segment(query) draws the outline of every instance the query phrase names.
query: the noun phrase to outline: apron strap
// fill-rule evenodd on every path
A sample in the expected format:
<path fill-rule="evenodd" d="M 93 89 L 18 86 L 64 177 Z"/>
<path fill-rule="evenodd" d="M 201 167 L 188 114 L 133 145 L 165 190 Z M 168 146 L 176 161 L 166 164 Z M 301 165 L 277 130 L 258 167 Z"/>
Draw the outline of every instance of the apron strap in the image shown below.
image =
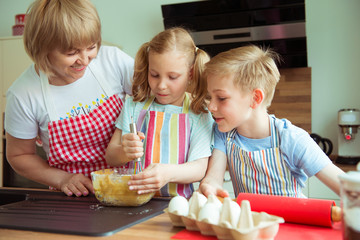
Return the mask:
<path fill-rule="evenodd" d="M 39 70 L 41 86 L 42 88 L 42 92 L 46 109 L 47 111 L 51 122 L 56 120 L 57 119 L 56 116 L 55 106 L 53 102 L 53 100 L 50 96 L 50 86 L 48 81 L 48 77 L 40 70 Z"/>
<path fill-rule="evenodd" d="M 144 110 L 148 110 L 152 104 L 155 98 L 155 96 L 151 96 L 146 102 L 142 109 Z"/>
<path fill-rule="evenodd" d="M 271 132 L 271 143 L 272 147 L 274 147 L 278 148 L 280 145 L 279 133 L 275 125 L 275 118 L 269 115 L 270 126 Z"/>
<path fill-rule="evenodd" d="M 103 90 L 108 97 L 113 96 L 111 95 L 115 94 L 113 90 L 105 80 L 106 78 L 107 80 L 106 73 L 100 69 L 96 67 L 92 67 L 89 65 L 88 64 L 88 68 L 93 75 L 95 79 L 96 79 Z"/>
<path fill-rule="evenodd" d="M 233 129 L 229 132 L 227 132 L 226 137 L 227 141 L 229 141 L 233 139 L 234 139 L 234 137 L 236 133 L 236 128 Z"/>
<path fill-rule="evenodd" d="M 146 114 L 146 113 L 152 104 L 155 98 L 155 96 L 151 96 L 146 102 L 141 111 L 140 112 L 136 125 L 137 126 L 137 130 L 141 129 L 141 127 L 145 118 Z M 187 93 L 185 93 L 185 97 L 184 99 L 182 113 L 186 113 L 186 115 L 189 111 L 190 101 L 190 99 Z"/>
<path fill-rule="evenodd" d="M 280 145 L 279 133 L 275 125 L 275 118 L 269 116 L 270 127 L 271 133 L 271 146 L 274 148 L 278 148 Z M 236 134 L 236 127 L 229 132 L 227 132 L 226 137 L 227 141 L 233 140 Z"/>
<path fill-rule="evenodd" d="M 189 112 L 190 104 L 190 99 L 187 92 L 186 94 L 185 92 L 185 97 L 183 103 L 182 109 L 182 113 L 187 113 Z M 152 104 L 155 98 L 155 96 L 151 96 L 146 102 L 142 109 L 144 110 L 148 110 Z"/>
<path fill-rule="evenodd" d="M 189 111 L 190 103 L 190 99 L 187 92 L 186 94 L 185 92 L 185 98 L 183 104 L 183 109 L 182 113 L 188 113 Z"/>

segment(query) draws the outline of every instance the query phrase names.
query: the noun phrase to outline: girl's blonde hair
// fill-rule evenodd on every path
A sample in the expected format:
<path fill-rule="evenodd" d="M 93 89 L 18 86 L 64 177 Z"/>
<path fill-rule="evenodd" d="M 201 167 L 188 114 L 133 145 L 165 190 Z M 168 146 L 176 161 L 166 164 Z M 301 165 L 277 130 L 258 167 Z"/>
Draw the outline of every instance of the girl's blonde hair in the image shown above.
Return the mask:
<path fill-rule="evenodd" d="M 280 60 L 280 56 L 270 49 L 263 49 L 254 45 L 245 46 L 237 48 L 224 52 L 220 53 L 211 59 L 206 65 L 205 75 L 226 76 L 233 76 L 234 85 L 238 86 L 243 90 L 253 91 L 254 89 L 259 88 L 264 91 L 265 96 L 263 101 L 266 107 L 269 107 L 273 98 L 276 86 L 280 78 L 280 74 L 275 61 Z"/>
<path fill-rule="evenodd" d="M 151 96 L 151 90 L 148 81 L 149 52 L 153 52 L 159 54 L 175 50 L 180 51 L 187 57 L 189 70 L 192 66 L 192 80 L 188 90 L 191 94 L 192 100 L 190 107 L 194 113 L 207 112 L 205 100 L 207 94 L 206 85 L 206 81 L 203 80 L 203 74 L 205 64 L 210 58 L 206 52 L 197 48 L 191 36 L 187 30 L 179 27 L 174 28 L 171 28 L 159 33 L 149 42 L 143 44 L 138 51 L 135 57 L 134 73 L 132 91 L 134 101 L 143 101 Z"/>
<path fill-rule="evenodd" d="M 29 6 L 25 20 L 25 27 L 23 36 L 25 49 L 32 60 L 40 69 L 48 75 L 52 75 L 51 66 L 47 55 L 53 50 L 58 49 L 63 52 L 68 51 L 74 48 L 88 46 L 92 44 L 97 44 L 99 50 L 101 43 L 101 25 L 99 17 L 95 7 L 89 0 L 37 0 Z"/>

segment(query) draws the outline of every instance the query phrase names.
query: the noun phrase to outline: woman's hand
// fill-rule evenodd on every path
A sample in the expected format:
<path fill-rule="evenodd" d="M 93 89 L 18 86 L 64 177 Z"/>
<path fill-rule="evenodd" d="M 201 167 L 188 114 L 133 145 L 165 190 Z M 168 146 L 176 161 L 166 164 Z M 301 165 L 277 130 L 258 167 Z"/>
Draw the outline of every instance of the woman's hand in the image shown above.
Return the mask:
<path fill-rule="evenodd" d="M 168 164 L 151 164 L 142 172 L 138 174 L 131 176 L 131 180 L 128 182 L 130 191 L 131 190 L 137 190 L 138 193 L 141 194 L 158 191 L 159 190 L 166 184 L 169 182 L 167 175 L 168 171 L 167 170 L 169 166 Z"/>
<path fill-rule="evenodd" d="M 138 134 L 131 133 L 123 135 L 122 138 L 121 142 L 122 144 L 122 148 L 127 158 L 127 159 L 134 160 L 134 159 L 142 157 L 144 153 L 143 142 L 140 140 L 145 139 L 145 137 L 144 133 L 140 132 L 138 132 Z"/>
<path fill-rule="evenodd" d="M 84 175 L 82 174 L 68 174 L 60 183 L 60 190 L 69 196 L 72 196 L 73 194 L 78 197 L 83 196 L 81 195 L 86 196 L 90 193 L 94 193 L 94 191 L 92 183 L 90 179 Z"/>
<path fill-rule="evenodd" d="M 67 195 L 70 196 L 74 194 L 77 196 L 85 195 L 84 196 L 94 192 L 91 180 L 82 174 L 72 174 L 57 168 L 49 166 L 48 162 L 36 154 L 36 149 L 35 144 L 36 138 L 32 139 L 19 139 L 14 137 L 7 133 L 6 138 L 7 136 L 7 158 L 12 168 L 19 174 L 31 180 L 48 186 L 52 186 L 62 191 Z"/>

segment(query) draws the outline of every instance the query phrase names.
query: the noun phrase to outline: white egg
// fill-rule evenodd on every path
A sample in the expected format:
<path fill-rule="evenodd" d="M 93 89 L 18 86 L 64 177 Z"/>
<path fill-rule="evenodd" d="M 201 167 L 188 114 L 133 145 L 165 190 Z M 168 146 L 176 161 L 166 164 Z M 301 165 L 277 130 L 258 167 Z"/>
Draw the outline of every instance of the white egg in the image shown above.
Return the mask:
<path fill-rule="evenodd" d="M 184 197 L 180 196 L 174 196 L 170 201 L 168 208 L 169 212 L 180 216 L 187 216 L 189 212 L 189 204 L 188 200 Z"/>
<path fill-rule="evenodd" d="M 213 203 L 217 205 L 217 206 L 221 208 L 222 207 L 222 203 L 221 202 L 216 196 L 212 194 L 213 195 L 209 195 L 207 201 L 207 203 Z"/>
<path fill-rule="evenodd" d="M 196 219 L 198 218 L 198 215 L 200 210 L 205 204 L 207 202 L 207 198 L 202 194 L 198 192 L 194 192 L 192 196 L 189 201 L 189 215 L 188 213 L 189 218 Z"/>
<path fill-rule="evenodd" d="M 209 202 L 205 204 L 201 209 L 198 216 L 198 221 L 204 221 L 204 222 L 216 225 L 219 223 L 220 216 L 220 212 L 221 206 L 220 208 L 218 204 L 210 202 Z"/>

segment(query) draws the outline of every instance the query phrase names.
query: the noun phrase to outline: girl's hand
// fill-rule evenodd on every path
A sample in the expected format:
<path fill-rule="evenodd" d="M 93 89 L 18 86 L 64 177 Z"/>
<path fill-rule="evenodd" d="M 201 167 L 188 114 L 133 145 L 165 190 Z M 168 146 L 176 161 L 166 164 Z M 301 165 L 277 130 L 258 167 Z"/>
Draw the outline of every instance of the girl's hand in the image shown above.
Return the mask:
<path fill-rule="evenodd" d="M 124 151 L 127 158 L 131 160 L 142 157 L 144 153 L 143 144 L 142 139 L 145 139 L 145 135 L 141 132 L 138 132 L 138 135 L 131 133 L 126 134 L 122 136 L 122 145 L 123 151 Z"/>
<path fill-rule="evenodd" d="M 146 193 L 153 192 L 160 190 L 163 186 L 169 182 L 168 178 L 167 177 L 167 168 L 168 164 L 151 164 L 142 172 L 138 174 L 131 176 L 131 180 L 128 182 L 130 191 L 131 190 L 137 190 L 138 194 L 142 194 Z"/>
<path fill-rule="evenodd" d="M 90 193 L 94 193 L 94 191 L 92 183 L 90 179 L 84 175 L 82 174 L 68 174 L 67 177 L 62 180 L 60 184 L 60 188 L 62 192 L 69 196 L 75 195 L 78 197 L 83 196 L 81 195 L 86 196 Z"/>

